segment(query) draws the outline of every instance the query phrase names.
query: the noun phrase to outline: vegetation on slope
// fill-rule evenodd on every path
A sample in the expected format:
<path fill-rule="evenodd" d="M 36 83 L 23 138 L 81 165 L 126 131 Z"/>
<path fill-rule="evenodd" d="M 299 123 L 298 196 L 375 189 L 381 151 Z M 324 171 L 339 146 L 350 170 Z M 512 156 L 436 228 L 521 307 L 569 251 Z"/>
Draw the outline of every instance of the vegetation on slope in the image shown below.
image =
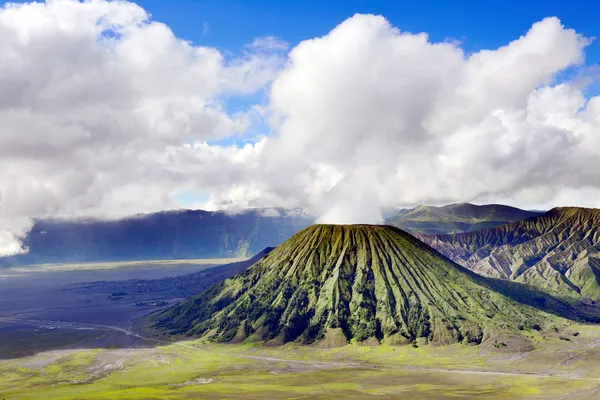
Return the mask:
<path fill-rule="evenodd" d="M 387 343 L 406 343 L 424 340 L 431 343 L 446 344 L 458 342 L 480 343 L 500 332 L 515 332 L 519 330 L 538 329 L 552 320 L 550 316 L 516 301 L 526 301 L 532 306 L 568 316 L 573 311 L 569 305 L 521 285 L 481 277 L 450 261 L 409 234 L 389 226 L 364 226 L 314 225 L 298 233 L 240 275 L 226 280 L 195 297 L 160 312 L 153 317 L 156 327 L 166 329 L 175 334 L 201 335 L 216 341 L 271 341 L 275 343 L 294 341 L 309 343 L 336 332 L 346 340 L 363 341 L 369 339 L 383 340 Z M 503 289 L 508 295 L 500 294 Z"/>
<path fill-rule="evenodd" d="M 495 204 L 483 205 L 477 205 L 465 203 L 447 205 L 442 207 L 426 206 L 419 206 L 415 208 L 401 210 L 395 215 L 387 219 L 387 223 L 407 231 L 434 234 L 438 234 L 475 231 L 525 219 L 540 215 L 542 213 L 531 211 L 527 211 L 504 205 Z"/>
<path fill-rule="evenodd" d="M 600 210 L 579 208 L 555 208 L 544 215 L 490 229 L 475 232 L 450 235 L 414 235 L 456 262 L 480 274 L 527 283 L 551 292 L 578 297 L 600 300 Z"/>

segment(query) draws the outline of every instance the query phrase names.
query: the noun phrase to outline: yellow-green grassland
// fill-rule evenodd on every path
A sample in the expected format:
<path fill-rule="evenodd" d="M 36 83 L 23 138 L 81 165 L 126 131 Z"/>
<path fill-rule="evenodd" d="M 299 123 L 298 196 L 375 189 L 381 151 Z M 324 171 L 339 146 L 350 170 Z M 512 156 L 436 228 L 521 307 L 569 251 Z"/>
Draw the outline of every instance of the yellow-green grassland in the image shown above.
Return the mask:
<path fill-rule="evenodd" d="M 283 346 L 266 346 L 259 344 L 215 344 L 199 340 L 157 345 L 153 348 L 124 349 L 56 350 L 30 357 L 0 361 L 0 399 L 198 399 L 301 399 L 362 398 L 455 399 L 600 399 L 600 326 L 572 325 L 573 334 L 571 338 L 536 337 L 537 333 L 532 333 L 530 338 L 536 345 L 534 350 L 522 353 L 508 352 L 494 346 L 470 346 L 459 344 L 448 346 L 367 346 L 356 344 L 328 349 L 325 343 L 307 346 L 290 343 Z"/>

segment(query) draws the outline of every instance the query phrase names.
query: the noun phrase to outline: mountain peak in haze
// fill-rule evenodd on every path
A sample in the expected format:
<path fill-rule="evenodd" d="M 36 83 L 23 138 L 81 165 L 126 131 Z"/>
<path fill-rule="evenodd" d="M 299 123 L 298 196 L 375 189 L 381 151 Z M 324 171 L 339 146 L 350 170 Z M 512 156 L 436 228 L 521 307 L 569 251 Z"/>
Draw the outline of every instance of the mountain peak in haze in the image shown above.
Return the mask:
<path fill-rule="evenodd" d="M 411 209 L 402 209 L 395 215 L 387 219 L 387 223 L 407 231 L 434 234 L 468 232 L 497 226 L 533 217 L 542 214 L 538 212 L 522 210 L 514 207 L 498 204 L 476 205 L 469 203 L 456 203 L 438 207 L 421 205 Z"/>

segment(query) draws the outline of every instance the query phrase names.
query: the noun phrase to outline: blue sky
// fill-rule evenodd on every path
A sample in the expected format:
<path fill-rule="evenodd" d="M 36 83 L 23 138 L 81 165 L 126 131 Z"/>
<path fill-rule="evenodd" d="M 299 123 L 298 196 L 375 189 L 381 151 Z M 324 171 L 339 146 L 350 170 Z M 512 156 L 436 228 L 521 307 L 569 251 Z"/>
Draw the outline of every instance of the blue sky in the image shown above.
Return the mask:
<path fill-rule="evenodd" d="M 459 0 L 455 1 L 435 0 L 426 1 L 332 0 L 324 1 L 310 0 L 304 1 L 266 0 L 262 1 L 202 0 L 140 0 L 136 2 L 152 14 L 155 20 L 167 23 L 177 35 L 199 44 L 212 46 L 237 52 L 255 36 L 277 36 L 293 45 L 303 40 L 325 34 L 342 21 L 356 13 L 370 13 L 383 15 L 394 25 L 404 31 L 428 33 L 433 41 L 440 41 L 450 37 L 463 42 L 465 50 L 470 51 L 501 46 L 525 33 L 533 23 L 549 16 L 558 16 L 566 27 L 572 28 L 588 37 L 600 36 L 600 1 L 588 0 L 573 1 L 557 0 L 484 1 L 478 0 Z M 587 51 L 588 63 L 600 63 L 600 43 L 594 42 Z"/>
<path fill-rule="evenodd" d="M 600 0 L 515 0 L 493 1 L 471 0 L 425 0 L 421 1 L 407 0 L 386 1 L 378 0 L 307 0 L 303 1 L 271 0 L 252 1 L 232 0 L 139 0 L 133 1 L 150 12 L 155 20 L 166 23 L 178 36 L 202 45 L 212 46 L 237 53 L 256 36 L 276 36 L 294 45 L 303 40 L 324 35 L 342 21 L 356 13 L 382 14 L 395 26 L 404 31 L 415 32 L 427 32 L 434 42 L 450 38 L 461 40 L 466 51 L 473 51 L 501 46 L 525 33 L 533 23 L 549 16 L 558 16 L 565 26 L 589 37 L 600 37 Z M 600 63 L 600 44 L 596 40 L 587 51 L 588 64 Z M 0 4 L 10 3 L 0 0 Z M 22 3 L 26 1 L 12 1 Z"/>
<path fill-rule="evenodd" d="M 275 36 L 289 43 L 292 47 L 303 40 L 324 35 L 340 23 L 356 13 L 369 13 L 383 15 L 395 26 L 403 31 L 428 33 L 433 42 L 449 39 L 459 40 L 463 49 L 468 52 L 489 48 L 494 49 L 516 39 L 527 31 L 533 23 L 549 16 L 557 16 L 567 28 L 571 28 L 587 37 L 600 37 L 600 0 L 517 0 L 493 1 L 471 0 L 427 0 L 423 1 L 407 0 L 388 1 L 376 0 L 307 0 L 303 1 L 271 0 L 252 1 L 232 0 L 136 0 L 135 2 L 152 14 L 154 20 L 165 23 L 180 37 L 200 45 L 215 47 L 225 52 L 240 53 L 255 37 Z M 596 39 L 586 51 L 586 65 L 600 64 L 600 42 Z M 226 107 L 234 109 L 245 104 L 233 101 Z M 593 94 L 600 93 L 600 89 L 597 85 L 587 90 Z M 20 0 L 11 2 L 23 3 L 27 1 Z M 3 5 L 9 2 L 0 1 Z"/>
<path fill-rule="evenodd" d="M 496 49 L 526 33 L 533 23 L 550 16 L 557 16 L 567 28 L 573 29 L 587 37 L 600 37 L 600 1 L 590 0 L 513 0 L 497 1 L 463 0 L 450 1 L 442 0 L 409 1 L 355 0 L 302 1 L 272 0 L 251 1 L 233 0 L 139 0 L 135 2 L 152 14 L 153 19 L 165 23 L 180 37 L 200 45 L 216 47 L 225 52 L 240 53 L 255 37 L 274 36 L 279 38 L 293 46 L 304 40 L 324 35 L 344 20 L 357 13 L 381 14 L 400 30 L 414 33 L 426 32 L 434 42 L 450 39 L 459 40 L 463 49 L 469 53 L 484 49 Z M 600 42 L 596 39 L 586 51 L 586 65 L 600 64 Z M 246 105 L 250 99 L 239 101 L 231 99 L 226 106 L 232 111 Z M 596 83 L 587 89 L 588 95 L 597 95 L 600 91 L 600 85 Z M 571 71 L 567 71 L 558 78 L 568 80 L 571 76 Z"/>

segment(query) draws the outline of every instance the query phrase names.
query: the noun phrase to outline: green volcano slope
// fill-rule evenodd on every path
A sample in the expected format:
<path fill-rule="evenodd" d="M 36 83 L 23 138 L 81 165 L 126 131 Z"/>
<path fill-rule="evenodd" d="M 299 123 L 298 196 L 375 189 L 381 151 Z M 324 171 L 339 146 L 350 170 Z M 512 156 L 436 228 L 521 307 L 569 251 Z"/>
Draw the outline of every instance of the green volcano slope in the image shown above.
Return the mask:
<path fill-rule="evenodd" d="M 557 294 L 591 299 L 596 301 L 600 300 L 600 210 L 580 208 L 555 208 L 541 216 L 482 231 L 449 235 L 414 235 L 454 261 L 480 274 L 529 284 L 546 291 Z"/>
<path fill-rule="evenodd" d="M 532 211 L 528 211 L 500 204 L 476 205 L 468 203 L 458 203 L 440 207 L 430 206 L 419 206 L 415 208 L 401 210 L 395 215 L 387 219 L 387 223 L 407 231 L 431 234 L 440 234 L 464 232 L 469 232 L 499 226 L 507 223 L 514 222 L 541 215 L 543 213 Z"/>
<path fill-rule="evenodd" d="M 362 341 L 375 338 L 390 343 L 406 343 L 421 339 L 431 343 L 446 344 L 458 342 L 477 343 L 499 334 L 521 330 L 538 329 L 553 322 L 554 317 L 514 300 L 525 301 L 536 307 L 549 310 L 556 314 L 575 315 L 569 305 L 517 284 L 481 277 L 454 263 L 405 232 L 389 226 L 345 225 L 314 225 L 299 232 L 241 274 L 226 280 L 197 296 L 153 315 L 155 327 L 169 330 L 173 334 L 201 335 L 216 341 L 270 341 L 275 344 L 293 341 L 308 343 L 335 333 L 345 340 Z"/>

